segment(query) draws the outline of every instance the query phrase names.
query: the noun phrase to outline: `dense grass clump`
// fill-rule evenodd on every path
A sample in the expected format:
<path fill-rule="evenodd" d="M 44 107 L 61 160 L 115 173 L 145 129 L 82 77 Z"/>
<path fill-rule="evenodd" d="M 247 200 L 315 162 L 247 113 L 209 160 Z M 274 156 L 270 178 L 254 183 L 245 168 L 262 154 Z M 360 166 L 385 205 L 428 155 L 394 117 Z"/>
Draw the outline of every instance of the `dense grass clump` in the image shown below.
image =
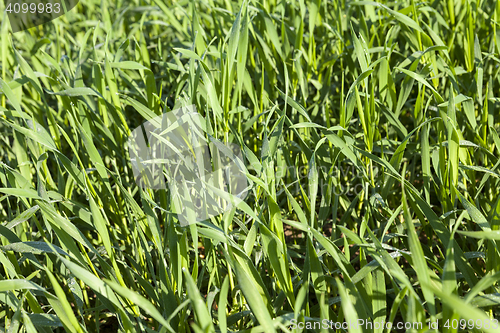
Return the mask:
<path fill-rule="evenodd" d="M 497 331 L 493 318 L 499 318 L 500 242 L 500 108 L 500 2 L 467 0 L 372 2 L 367 1 L 243 0 L 236 1 L 82 0 L 71 12 L 49 23 L 12 35 L 6 15 L 1 15 L 0 56 L 0 266 L 0 330 L 8 332 L 230 332 L 319 331 L 347 331 L 318 323 L 377 322 L 383 325 L 349 327 L 350 332 L 390 332 L 386 323 L 419 323 L 406 331 L 418 332 Z M 173 212 L 168 189 L 151 190 L 136 186 L 126 142 L 132 130 L 147 120 L 180 107 L 194 105 L 206 121 L 208 136 L 240 146 L 253 184 L 248 198 L 230 211 L 202 222 L 182 226 Z"/>

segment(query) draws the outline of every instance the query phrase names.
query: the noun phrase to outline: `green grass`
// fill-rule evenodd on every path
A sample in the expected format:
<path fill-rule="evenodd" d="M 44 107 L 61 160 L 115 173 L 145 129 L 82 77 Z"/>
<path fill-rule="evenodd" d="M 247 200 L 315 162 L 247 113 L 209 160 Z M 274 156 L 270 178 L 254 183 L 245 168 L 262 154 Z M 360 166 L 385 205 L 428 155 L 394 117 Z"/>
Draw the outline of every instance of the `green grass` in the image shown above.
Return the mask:
<path fill-rule="evenodd" d="M 7 332 L 156 332 L 267 332 L 291 330 L 292 322 L 335 321 L 422 322 L 425 332 L 430 322 L 439 321 L 439 332 L 474 331 L 469 328 L 442 327 L 449 319 L 482 320 L 500 318 L 500 181 L 500 95 L 500 2 L 463 0 L 375 2 L 359 1 L 238 1 L 83 0 L 68 14 L 31 30 L 11 35 L 5 14 L 1 18 L 0 55 L 0 222 L 0 330 Z M 145 190 L 135 185 L 126 143 L 130 132 L 143 122 L 172 109 L 193 104 L 207 121 L 209 134 L 223 142 L 240 144 L 254 186 L 246 201 L 216 218 L 182 227 L 171 210 L 168 190 Z M 387 332 L 386 328 L 369 330 L 351 328 L 350 332 Z M 475 331 L 495 332 L 492 325 Z"/>

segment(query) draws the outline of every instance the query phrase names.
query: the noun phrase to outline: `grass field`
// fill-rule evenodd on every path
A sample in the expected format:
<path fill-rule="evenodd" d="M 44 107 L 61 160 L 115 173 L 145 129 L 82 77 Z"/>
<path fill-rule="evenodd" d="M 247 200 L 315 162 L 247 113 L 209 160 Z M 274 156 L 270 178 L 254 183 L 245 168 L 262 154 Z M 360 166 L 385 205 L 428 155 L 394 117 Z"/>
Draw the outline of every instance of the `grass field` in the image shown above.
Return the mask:
<path fill-rule="evenodd" d="M 266 332 L 285 331 L 346 332 L 319 323 L 374 322 L 382 325 L 348 327 L 349 332 L 403 332 L 384 323 L 423 323 L 407 332 L 499 332 L 500 302 L 500 95 L 500 1 L 486 0 L 387 1 L 223 0 L 175 1 L 149 0 L 83 0 L 68 14 L 38 27 L 13 34 L 1 3 L 0 79 L 0 332 Z M 180 107 L 193 105 L 206 121 L 208 134 L 224 143 L 240 145 L 253 187 L 245 201 L 221 215 L 182 227 L 171 208 L 169 189 L 144 189 L 136 185 L 126 141 L 132 130 L 149 119 Z"/>

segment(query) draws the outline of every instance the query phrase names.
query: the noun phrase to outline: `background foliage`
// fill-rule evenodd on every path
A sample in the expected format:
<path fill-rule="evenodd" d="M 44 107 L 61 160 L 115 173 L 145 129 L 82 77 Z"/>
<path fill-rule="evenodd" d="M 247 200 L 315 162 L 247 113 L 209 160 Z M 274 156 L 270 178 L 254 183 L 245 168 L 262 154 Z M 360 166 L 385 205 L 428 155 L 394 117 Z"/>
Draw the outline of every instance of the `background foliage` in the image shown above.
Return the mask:
<path fill-rule="evenodd" d="M 500 2 L 491 0 L 403 1 L 238 1 L 82 0 L 69 14 L 26 32 L 11 34 L 5 14 L 1 21 L 0 140 L 1 315 L 4 331 L 135 332 L 287 331 L 291 321 L 347 320 L 444 322 L 449 319 L 484 319 L 498 317 L 500 267 L 499 124 Z M 193 104 L 206 119 L 211 135 L 223 141 L 239 143 L 243 150 L 254 186 L 248 200 L 224 215 L 182 228 L 170 210 L 168 190 L 143 190 L 134 183 L 126 143 L 130 131 L 152 117 L 180 106 Z"/>

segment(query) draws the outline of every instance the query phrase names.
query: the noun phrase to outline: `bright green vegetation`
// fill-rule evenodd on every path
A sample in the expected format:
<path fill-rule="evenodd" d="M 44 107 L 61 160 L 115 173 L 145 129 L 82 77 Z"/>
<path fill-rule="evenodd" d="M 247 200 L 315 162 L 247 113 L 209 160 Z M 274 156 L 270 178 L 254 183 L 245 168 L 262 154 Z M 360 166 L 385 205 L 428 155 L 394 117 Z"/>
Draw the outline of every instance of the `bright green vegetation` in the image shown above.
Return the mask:
<path fill-rule="evenodd" d="M 446 0 L 430 2 L 403 1 L 382 3 L 362 1 L 238 1 L 84 0 L 70 13 L 41 27 L 11 35 L 4 15 L 1 23 L 0 170 L 0 316 L 6 332 L 71 332 L 156 331 L 167 332 L 286 331 L 292 320 L 354 320 L 427 322 L 439 320 L 441 333 L 458 331 L 440 326 L 451 319 L 482 320 L 498 317 L 500 266 L 500 145 L 499 130 L 500 1 Z M 181 228 L 170 208 L 168 190 L 142 190 L 134 181 L 126 143 L 130 131 L 148 119 L 182 105 L 193 105 L 206 118 L 214 138 L 240 144 L 248 164 L 248 176 L 254 184 L 248 199 L 236 208 L 208 221 Z"/>

